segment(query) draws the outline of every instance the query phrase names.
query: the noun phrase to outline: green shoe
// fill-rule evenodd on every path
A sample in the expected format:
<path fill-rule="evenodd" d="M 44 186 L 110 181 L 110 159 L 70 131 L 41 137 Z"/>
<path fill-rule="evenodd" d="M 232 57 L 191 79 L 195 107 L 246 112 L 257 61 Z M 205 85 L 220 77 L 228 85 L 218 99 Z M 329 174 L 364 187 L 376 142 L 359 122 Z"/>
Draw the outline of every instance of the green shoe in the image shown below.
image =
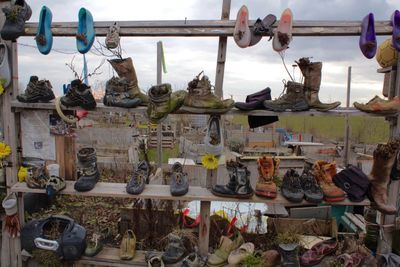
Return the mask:
<path fill-rule="evenodd" d="M 87 242 L 87 245 L 84 254 L 89 257 L 93 257 L 99 253 L 103 248 L 103 244 L 99 235 L 94 233 L 90 241 Z"/>
<path fill-rule="evenodd" d="M 187 89 L 189 92 L 186 97 L 183 105 L 181 109 L 188 112 L 201 114 L 208 113 L 225 113 L 233 107 L 234 103 L 233 99 L 222 100 L 211 92 L 212 87 L 208 77 L 201 72 L 195 79 L 188 83 L 188 87 Z M 201 79 L 200 78 L 201 75 L 203 75 Z"/>
<path fill-rule="evenodd" d="M 149 96 L 149 102 L 147 112 L 148 117 L 151 123 L 158 123 L 167 117 L 168 114 L 173 112 L 179 109 L 182 105 L 185 98 L 187 94 L 186 91 L 180 90 L 172 93 L 171 85 L 167 83 L 164 84 L 161 84 L 156 86 L 152 86 L 149 90 L 148 94 Z"/>

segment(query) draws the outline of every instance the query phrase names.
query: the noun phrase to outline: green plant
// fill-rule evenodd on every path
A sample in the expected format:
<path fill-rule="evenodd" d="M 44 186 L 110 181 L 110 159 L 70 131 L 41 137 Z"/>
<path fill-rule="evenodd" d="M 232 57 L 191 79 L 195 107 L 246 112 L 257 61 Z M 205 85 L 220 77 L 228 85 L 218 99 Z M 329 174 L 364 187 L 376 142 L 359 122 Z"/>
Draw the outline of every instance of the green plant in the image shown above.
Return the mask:
<path fill-rule="evenodd" d="M 38 265 L 39 266 L 44 267 L 63 266 L 63 265 L 58 255 L 56 255 L 56 253 L 52 251 L 43 250 L 39 249 L 35 249 L 32 253 L 34 259 L 37 261 Z"/>
<path fill-rule="evenodd" d="M 276 239 L 276 240 L 278 244 L 296 244 L 300 242 L 300 238 L 298 234 L 290 231 L 286 231 L 288 232 L 278 233 Z"/>
<path fill-rule="evenodd" d="M 259 266 L 261 264 L 262 260 L 261 256 L 260 255 L 250 254 L 243 260 L 242 260 L 240 265 L 243 266 Z"/>

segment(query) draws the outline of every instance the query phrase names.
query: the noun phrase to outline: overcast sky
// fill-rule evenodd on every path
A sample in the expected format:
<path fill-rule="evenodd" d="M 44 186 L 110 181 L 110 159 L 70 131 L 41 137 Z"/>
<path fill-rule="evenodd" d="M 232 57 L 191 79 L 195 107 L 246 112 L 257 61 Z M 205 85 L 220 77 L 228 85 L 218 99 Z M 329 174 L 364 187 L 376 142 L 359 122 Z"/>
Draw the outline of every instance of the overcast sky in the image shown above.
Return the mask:
<path fill-rule="evenodd" d="M 286 53 L 286 63 L 292 72 L 292 63 L 300 57 L 313 57 L 313 61 L 323 61 L 321 98 L 325 101 L 345 101 L 348 66 L 352 66 L 352 84 L 351 101 L 367 101 L 376 94 L 381 94 L 383 75 L 376 73 L 378 65 L 375 59 L 366 59 L 359 50 L 357 37 L 295 37 Z M 171 83 L 174 89 L 186 89 L 187 83 L 203 69 L 214 84 L 218 41 L 218 37 L 123 37 L 121 41 L 125 57 L 132 57 L 137 71 L 140 87 L 145 91 L 152 85 L 156 84 L 156 44 L 159 40 L 163 41 L 168 73 L 163 76 L 163 81 Z M 30 21 L 38 22 L 41 5 L 49 7 L 53 14 L 53 21 L 77 21 L 77 15 L 81 6 L 90 10 L 95 20 L 102 21 L 147 20 L 195 20 L 220 19 L 222 0 L 149 0 L 145 1 L 117 0 L 110 1 L 102 0 L 93 1 L 77 0 L 60 1 L 50 0 L 28 1 L 34 11 Z M 265 37 L 255 46 L 244 49 L 238 47 L 230 36 L 228 42 L 224 84 L 223 90 L 226 98 L 232 96 L 237 101 L 243 101 L 245 96 L 267 87 L 271 87 L 273 97 L 278 97 L 282 90 L 282 79 L 289 79 L 278 54 L 272 50 L 272 44 Z M 295 20 L 361 20 L 368 12 L 373 12 L 376 20 L 388 20 L 398 4 L 396 0 L 281 0 L 232 0 L 230 19 L 235 19 L 238 10 L 243 3 L 248 6 L 250 19 L 262 18 L 270 13 L 280 17 L 281 12 L 287 7 L 291 8 Z M 75 38 L 56 37 L 53 43 L 53 48 L 69 54 L 64 54 L 53 51 L 47 56 L 41 55 L 36 48 L 19 45 L 19 71 L 20 83 L 24 88 L 31 74 L 51 80 L 56 94 L 61 95 L 62 84 L 73 80 L 73 74 L 65 65 L 76 54 L 76 69 L 81 69 L 82 56 L 76 52 Z M 96 89 L 113 75 L 111 68 L 107 62 L 101 69 L 102 74 L 91 78 L 90 83 Z M 94 69 L 103 58 L 89 52 L 87 55 L 89 71 Z M 37 45 L 32 37 L 20 37 L 17 42 L 27 45 Z M 388 37 L 378 37 L 378 44 Z M 294 77 L 299 78 L 298 69 Z M 105 38 L 97 38 L 103 43 Z"/>

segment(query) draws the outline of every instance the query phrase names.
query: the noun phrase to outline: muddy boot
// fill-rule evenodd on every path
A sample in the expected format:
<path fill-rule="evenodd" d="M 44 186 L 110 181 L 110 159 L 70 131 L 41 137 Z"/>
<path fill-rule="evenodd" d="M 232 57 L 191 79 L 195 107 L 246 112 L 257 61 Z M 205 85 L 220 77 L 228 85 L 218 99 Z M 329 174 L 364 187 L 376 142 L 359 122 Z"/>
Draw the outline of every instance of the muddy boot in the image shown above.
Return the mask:
<path fill-rule="evenodd" d="M 168 236 L 168 243 L 166 247 L 165 251 L 162 256 L 162 259 L 164 263 L 169 264 L 173 264 L 179 262 L 184 256 L 186 252 L 186 250 L 183 244 L 182 238 L 172 233 L 171 232 Z"/>
<path fill-rule="evenodd" d="M 336 174 L 336 163 L 334 162 L 329 163 L 329 162 L 321 160 L 317 160 L 313 166 L 313 173 L 315 177 L 319 184 L 324 196 L 324 200 L 328 202 L 339 202 L 344 200 L 346 196 L 344 191 L 338 187 L 333 183 L 333 178 Z"/>
<path fill-rule="evenodd" d="M 299 259 L 298 254 L 298 245 L 296 244 L 279 244 L 279 251 L 281 255 L 281 266 L 284 267 L 300 267 Z"/>
<path fill-rule="evenodd" d="M 43 159 L 30 157 L 24 157 L 22 160 L 22 166 L 26 168 L 27 168 L 27 170 L 26 183 L 29 188 L 44 189 L 49 179 L 45 172 L 45 162 Z"/>
<path fill-rule="evenodd" d="M 67 107 L 75 107 L 79 106 L 84 109 L 88 110 L 92 110 L 96 108 L 96 102 L 92 93 L 91 92 L 90 87 L 85 84 L 81 82 L 81 80 L 77 79 L 71 82 L 71 87 L 64 96 L 62 96 L 60 100 L 63 105 Z"/>
<path fill-rule="evenodd" d="M 140 98 L 142 101 L 142 105 L 146 105 L 148 102 L 148 97 L 144 94 L 143 94 L 138 86 L 138 81 L 135 69 L 133 63 L 132 58 L 128 57 L 130 58 L 120 59 L 115 59 L 109 60 L 109 62 L 120 78 L 124 78 L 128 81 L 130 82 L 130 87 L 128 93 L 129 91 L 130 98 Z"/>
<path fill-rule="evenodd" d="M 265 157 L 260 158 L 257 160 L 259 176 L 258 180 L 256 184 L 256 189 L 255 191 L 256 195 L 268 198 L 275 198 L 277 195 L 277 187 L 273 180 L 274 176 L 278 175 L 279 163 L 279 159 L 274 159 L 270 157 Z"/>
<path fill-rule="evenodd" d="M 400 147 L 400 141 L 396 140 L 397 141 L 390 141 L 386 144 L 378 144 L 377 148 L 374 150 L 373 157 L 373 164 L 371 172 L 368 176 L 370 183 L 369 194 L 370 199 L 375 203 L 371 203 L 374 208 L 385 214 L 396 214 L 396 207 L 387 203 L 388 193 L 388 185 L 390 181 L 390 173 L 396 157 L 397 152 Z"/>
<path fill-rule="evenodd" d="M 228 111 L 233 107 L 234 103 L 233 99 L 222 100 L 211 92 L 212 87 L 208 77 L 201 72 L 195 79 L 188 83 L 188 87 L 187 89 L 189 92 L 187 96 L 181 109 L 193 113 L 198 113 L 202 114 L 207 113 L 224 113 Z M 200 78 L 201 75 L 203 75 L 201 79 Z"/>
<path fill-rule="evenodd" d="M 149 96 L 149 102 L 147 112 L 148 117 L 151 123 L 158 123 L 167 117 L 168 114 L 173 112 L 179 109 L 182 105 L 186 95 L 186 91 L 180 90 L 172 93 L 171 85 L 167 83 L 161 84 L 156 86 L 152 86 L 149 90 L 148 94 Z"/>
<path fill-rule="evenodd" d="M 138 97 L 131 97 L 130 91 L 132 86 L 132 82 L 130 82 L 125 78 L 121 78 L 113 77 L 107 81 L 106 86 L 106 91 L 103 100 L 104 105 L 111 106 L 121 107 L 126 108 L 132 108 L 136 107 L 142 103 L 142 100 Z"/>
<path fill-rule="evenodd" d="M 81 192 L 89 191 L 93 189 L 100 178 L 100 174 L 98 170 L 97 163 L 97 158 L 95 149 L 91 147 L 84 147 L 79 150 L 77 154 L 78 161 L 77 168 L 77 172 L 78 180 L 75 182 L 74 187 L 75 190 Z"/>
<path fill-rule="evenodd" d="M 339 106 L 341 102 L 335 102 L 327 104 L 320 102 L 318 94 L 319 90 L 320 90 L 321 78 L 322 62 L 310 62 L 309 58 L 300 58 L 299 61 L 296 61 L 304 77 L 304 91 L 308 104 L 311 109 L 315 109 L 319 111 L 327 111 L 335 108 Z"/>
<path fill-rule="evenodd" d="M 50 82 L 47 80 L 38 80 L 38 76 L 31 76 L 28 84 L 26 88 L 25 92 L 17 96 L 17 99 L 19 102 L 28 103 L 49 102 L 55 98 L 55 96 L 52 90 L 52 86 Z"/>
<path fill-rule="evenodd" d="M 286 88 L 286 93 L 281 96 L 275 100 L 267 100 L 263 102 L 265 108 L 272 111 L 279 112 L 283 112 L 289 110 L 294 112 L 299 111 L 304 111 L 309 109 L 309 106 L 306 100 L 304 93 L 304 89 L 302 84 L 296 82 L 288 81 L 285 85 L 284 92 Z"/>

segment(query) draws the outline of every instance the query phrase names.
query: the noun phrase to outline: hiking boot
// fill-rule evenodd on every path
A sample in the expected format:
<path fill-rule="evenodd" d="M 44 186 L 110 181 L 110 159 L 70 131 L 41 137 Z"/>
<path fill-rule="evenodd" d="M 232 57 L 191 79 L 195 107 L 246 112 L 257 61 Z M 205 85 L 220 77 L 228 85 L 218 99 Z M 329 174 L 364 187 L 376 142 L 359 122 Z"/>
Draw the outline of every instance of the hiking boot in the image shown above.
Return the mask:
<path fill-rule="evenodd" d="M 183 244 L 181 237 L 178 236 L 172 233 L 171 232 L 168 236 L 168 243 L 166 247 L 165 251 L 162 256 L 162 259 L 165 264 L 173 264 L 179 262 L 184 256 L 186 252 L 186 250 Z"/>
<path fill-rule="evenodd" d="M 118 23 L 117 22 L 113 22 L 115 23 L 110 27 L 108 32 L 106 36 L 105 42 L 107 49 L 114 49 L 118 47 L 120 43 L 120 38 L 119 34 L 120 28 Z"/>
<path fill-rule="evenodd" d="M 374 150 L 373 157 L 373 165 L 370 173 L 368 177 L 370 183 L 369 190 L 368 194 L 371 201 L 372 201 L 371 206 L 385 214 L 396 214 L 396 207 L 393 205 L 387 203 L 388 193 L 388 185 L 390 181 L 390 174 L 396 158 L 396 156 L 400 147 L 400 140 L 393 140 L 385 144 L 378 144 L 377 148 Z"/>
<path fill-rule="evenodd" d="M 45 171 L 45 162 L 43 159 L 37 158 L 27 157 L 22 159 L 22 166 L 27 168 L 27 175 L 25 179 L 26 183 L 29 188 L 44 189 L 49 179 Z"/>
<path fill-rule="evenodd" d="M 296 61 L 304 77 L 304 91 L 305 97 L 309 106 L 309 108 L 324 112 L 338 107 L 341 103 L 337 101 L 329 104 L 323 103 L 320 102 L 318 94 L 320 89 L 321 80 L 322 62 L 310 62 L 309 58 L 305 58 L 303 57 Z"/>
<path fill-rule="evenodd" d="M 142 105 L 146 105 L 149 101 L 148 96 L 142 93 L 138 85 L 138 81 L 135 69 L 133 63 L 132 58 L 128 57 L 130 58 L 120 59 L 116 59 L 108 60 L 109 62 L 120 78 L 124 78 L 131 83 L 128 92 L 130 96 L 130 98 L 138 98 L 142 100 Z"/>
<path fill-rule="evenodd" d="M 232 239 L 226 236 L 221 236 L 218 248 L 214 251 L 214 253 L 209 256 L 207 260 L 207 266 L 215 267 L 219 267 L 225 265 L 231 252 L 240 247 L 244 242 L 244 240 L 242 236 L 239 232 L 236 232 Z"/>
<path fill-rule="evenodd" d="M 298 254 L 298 244 L 279 244 L 279 250 L 281 257 L 281 266 L 284 267 L 300 267 L 299 259 Z"/>
<path fill-rule="evenodd" d="M 4 40 L 14 40 L 25 33 L 25 22 L 31 18 L 32 12 L 31 7 L 23 0 L 16 0 L 10 7 L 6 7 L 2 9 L 4 14 L 6 18 L 5 22 L 1 31 L 1 38 Z"/>
<path fill-rule="evenodd" d="M 151 123 L 158 123 L 165 119 L 169 113 L 171 113 L 179 109 L 182 105 L 186 95 L 186 91 L 182 90 L 176 91 L 177 92 L 172 92 L 170 84 L 167 83 L 158 85 L 151 87 L 148 92 L 149 98 L 149 102 L 147 112 L 148 117 Z"/>
<path fill-rule="evenodd" d="M 204 75 L 202 71 L 199 75 L 195 77 L 192 81 L 188 83 L 188 87 L 187 89 L 189 92 L 185 98 L 183 105 L 181 109 L 188 112 L 201 114 L 208 113 L 224 113 L 228 111 L 233 107 L 234 103 L 233 99 L 222 100 L 211 92 L 212 87 L 208 77 Z M 202 76 L 200 80 L 201 74 Z"/>
<path fill-rule="evenodd" d="M 376 96 L 373 98 L 365 104 L 360 103 L 356 102 L 353 103 L 354 107 L 361 111 L 380 115 L 393 115 L 397 114 L 400 110 L 400 98 L 397 96 L 390 100 L 386 100 L 379 97 L 380 96 Z"/>
<path fill-rule="evenodd" d="M 150 167 L 147 161 L 141 161 L 134 172 L 132 177 L 126 186 L 126 192 L 130 194 L 137 195 L 142 193 L 148 180 L 150 173 Z"/>
<path fill-rule="evenodd" d="M 321 203 L 323 199 L 323 192 L 322 192 L 320 187 L 317 182 L 314 175 L 310 169 L 304 169 L 302 174 L 300 178 L 301 188 L 303 189 L 305 198 L 308 202 L 315 203 Z"/>
<path fill-rule="evenodd" d="M 344 191 L 335 185 L 332 180 L 334 175 L 336 175 L 336 164 L 334 161 L 331 163 L 321 160 L 319 160 L 314 163 L 313 168 L 313 172 L 323 192 L 325 201 L 330 202 L 337 202 L 345 200 L 345 195 Z"/>
<path fill-rule="evenodd" d="M 81 80 L 77 79 L 71 82 L 71 87 L 68 91 L 64 96 L 62 96 L 60 100 L 63 105 L 67 107 L 75 107 L 79 106 L 84 109 L 88 110 L 92 110 L 96 108 L 96 102 L 91 92 L 90 87 L 85 84 L 81 82 Z"/>
<path fill-rule="evenodd" d="M 66 183 L 64 178 L 57 176 L 51 175 L 49 179 L 47 180 L 46 185 L 46 193 L 49 198 L 50 202 L 53 202 L 55 199 L 56 194 L 66 188 Z"/>
<path fill-rule="evenodd" d="M 304 93 L 304 88 L 302 84 L 295 82 L 289 81 L 284 85 L 284 92 L 286 89 L 286 93 L 282 95 L 276 100 L 267 100 L 263 102 L 265 108 L 272 111 L 279 112 L 283 112 L 289 110 L 294 112 L 299 111 L 304 111 L 309 109 L 309 106 L 306 100 Z"/>
<path fill-rule="evenodd" d="M 236 162 L 232 160 L 226 162 L 226 166 L 230 177 L 230 181 L 225 185 L 215 185 L 212 189 L 212 193 L 215 195 L 224 197 L 245 198 L 249 198 L 253 196 L 253 190 L 250 184 L 249 176 L 250 178 L 250 173 L 244 165 L 239 162 Z"/>
<path fill-rule="evenodd" d="M 77 174 L 78 180 L 75 182 L 74 187 L 75 190 L 81 192 L 89 191 L 93 189 L 100 178 L 100 174 L 98 170 L 96 152 L 94 148 L 90 147 L 84 147 L 79 150 L 77 154 L 78 159 L 77 170 Z"/>
<path fill-rule="evenodd" d="M 304 192 L 301 186 L 299 174 L 293 169 L 289 169 L 284 176 L 281 189 L 282 193 L 283 196 L 290 201 L 295 203 L 299 203 L 303 200 L 304 196 Z"/>
<path fill-rule="evenodd" d="M 41 80 L 39 81 L 37 76 L 31 76 L 28 84 L 24 93 L 17 96 L 17 100 L 20 102 L 27 103 L 29 103 L 48 102 L 56 98 L 52 90 L 52 86 L 50 82 L 47 80 Z"/>
<path fill-rule="evenodd" d="M 265 157 L 260 158 L 257 160 L 259 176 L 256 186 L 255 193 L 256 195 L 268 198 L 275 198 L 277 195 L 277 188 L 274 182 L 274 177 L 278 175 L 279 169 L 279 159 L 274 159 L 270 157 Z"/>
<path fill-rule="evenodd" d="M 142 100 L 137 97 L 131 97 L 130 91 L 133 84 L 124 78 L 113 77 L 107 81 L 105 94 L 103 100 L 104 105 L 109 106 L 113 106 L 127 108 L 134 108 L 141 104 Z"/>
<path fill-rule="evenodd" d="M 221 155 L 223 152 L 224 147 L 223 144 L 223 138 L 222 129 L 220 123 L 220 118 L 219 116 L 211 115 L 208 122 L 207 132 L 204 140 L 205 152 L 207 154 L 211 154 L 217 156 Z"/>
<path fill-rule="evenodd" d="M 172 167 L 172 173 L 170 189 L 171 195 L 176 196 L 180 196 L 184 195 L 188 192 L 189 188 L 189 184 L 187 175 L 188 174 L 183 172 L 183 167 L 179 162 L 175 162 Z"/>

